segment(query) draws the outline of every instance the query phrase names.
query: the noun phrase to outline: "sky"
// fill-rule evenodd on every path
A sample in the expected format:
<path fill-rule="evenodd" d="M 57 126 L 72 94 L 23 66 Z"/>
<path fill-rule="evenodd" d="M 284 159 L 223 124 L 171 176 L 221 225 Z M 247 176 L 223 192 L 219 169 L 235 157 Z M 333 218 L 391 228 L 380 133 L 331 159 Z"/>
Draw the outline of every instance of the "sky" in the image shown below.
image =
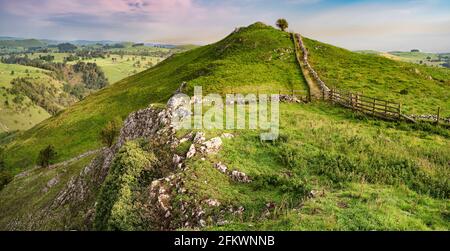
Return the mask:
<path fill-rule="evenodd" d="M 399 0 L 395 1 L 381 0 L 376 1 L 370 0 L 357 1 L 353 0 L 0 0 L 0 36 L 11 36 L 29 38 L 43 38 L 63 40 L 104 40 L 184 44 L 188 43 L 207 44 L 220 40 L 237 27 L 246 26 L 258 21 L 273 25 L 278 18 L 286 18 L 290 24 L 289 29 L 311 38 L 353 50 L 372 50 L 385 51 L 419 49 L 430 52 L 450 52 L 450 0 Z"/>

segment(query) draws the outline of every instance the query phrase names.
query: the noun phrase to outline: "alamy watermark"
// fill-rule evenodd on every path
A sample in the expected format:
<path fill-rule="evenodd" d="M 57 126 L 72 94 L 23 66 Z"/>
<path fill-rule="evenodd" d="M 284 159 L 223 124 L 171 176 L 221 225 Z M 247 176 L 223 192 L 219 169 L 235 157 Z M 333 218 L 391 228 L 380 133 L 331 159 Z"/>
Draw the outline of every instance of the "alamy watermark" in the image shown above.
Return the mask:
<path fill-rule="evenodd" d="M 173 96 L 169 102 L 170 107 L 174 109 L 173 126 L 178 129 L 204 129 L 208 130 L 217 129 L 221 130 L 225 129 L 230 130 L 237 129 L 264 130 L 260 135 L 261 140 L 276 140 L 279 136 L 279 94 L 274 94 L 270 95 L 264 94 L 228 94 L 224 97 L 218 94 L 209 94 L 203 97 L 202 91 L 202 87 L 196 86 L 194 89 L 194 95 L 192 98 L 185 94 L 180 93 Z"/>

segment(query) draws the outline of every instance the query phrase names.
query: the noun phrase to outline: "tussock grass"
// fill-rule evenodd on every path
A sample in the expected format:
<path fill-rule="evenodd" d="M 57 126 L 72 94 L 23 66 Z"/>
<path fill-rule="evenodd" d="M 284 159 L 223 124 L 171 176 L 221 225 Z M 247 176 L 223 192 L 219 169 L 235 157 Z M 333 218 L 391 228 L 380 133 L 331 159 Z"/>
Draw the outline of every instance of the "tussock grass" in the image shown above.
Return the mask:
<path fill-rule="evenodd" d="M 425 66 L 411 63 L 407 63 L 388 59 L 377 55 L 356 53 L 313 40 L 305 38 L 304 42 L 310 54 L 310 62 L 313 67 L 325 82 L 330 86 L 363 93 L 370 96 L 386 99 L 395 102 L 399 102 L 403 104 L 403 111 L 407 114 L 436 114 L 438 105 L 442 110 L 442 115 L 446 116 L 450 116 L 450 93 L 448 90 L 450 87 L 450 69 Z"/>

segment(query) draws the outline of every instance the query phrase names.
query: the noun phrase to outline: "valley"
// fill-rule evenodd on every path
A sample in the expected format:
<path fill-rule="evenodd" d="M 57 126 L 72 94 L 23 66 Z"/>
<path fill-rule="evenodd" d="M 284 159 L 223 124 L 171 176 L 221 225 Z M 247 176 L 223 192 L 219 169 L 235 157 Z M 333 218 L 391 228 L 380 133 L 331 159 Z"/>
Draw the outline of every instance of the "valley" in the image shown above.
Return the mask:
<path fill-rule="evenodd" d="M 28 129 L 72 104 L 82 99 L 94 91 L 97 87 L 86 87 L 86 76 L 73 72 L 72 68 L 82 63 L 98 67 L 98 73 L 104 76 L 102 81 L 108 84 L 113 84 L 122 79 L 138 73 L 154 66 L 173 53 L 184 50 L 176 48 L 171 49 L 151 47 L 129 43 L 111 45 L 91 44 L 71 47 L 68 51 L 61 52 L 57 46 L 37 40 L 2 40 L 0 44 L 1 49 L 0 76 L 0 115 L 0 132 L 11 132 Z M 32 90 L 11 92 L 13 81 L 18 82 L 18 78 L 22 82 L 26 81 Z M 40 92 L 40 96 L 46 95 L 45 100 L 38 100 L 29 92 Z M 51 94 L 42 94 L 45 88 L 51 90 Z"/>

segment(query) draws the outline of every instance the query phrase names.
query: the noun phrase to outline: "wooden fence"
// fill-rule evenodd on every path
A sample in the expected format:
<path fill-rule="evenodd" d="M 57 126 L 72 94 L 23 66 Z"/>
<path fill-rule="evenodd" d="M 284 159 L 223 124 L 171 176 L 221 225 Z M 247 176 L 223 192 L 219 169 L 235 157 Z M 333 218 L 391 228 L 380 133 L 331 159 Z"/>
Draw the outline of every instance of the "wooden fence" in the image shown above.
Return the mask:
<path fill-rule="evenodd" d="M 437 114 L 416 116 L 409 116 L 402 113 L 402 103 L 390 101 L 364 95 L 360 93 L 356 93 L 336 88 L 332 88 L 327 91 L 322 90 L 322 99 L 351 109 L 356 112 L 361 112 L 373 116 L 388 120 L 406 120 L 411 122 L 422 121 L 432 122 L 436 124 L 442 123 L 441 124 L 450 126 L 450 118 L 443 118 L 441 115 L 441 109 L 437 108 Z M 310 93 L 306 90 L 289 90 L 285 89 L 276 91 L 272 89 L 261 89 L 255 88 L 255 94 L 278 94 L 281 96 L 290 97 L 294 97 L 306 103 L 311 101 Z M 231 94 L 238 94 L 233 89 Z M 250 93 L 244 92 L 240 94 L 246 95 Z"/>
<path fill-rule="evenodd" d="M 360 94 L 334 88 L 333 88 L 327 93 L 323 92 L 323 98 L 335 103 L 351 109 L 357 111 L 385 119 L 392 120 L 396 120 L 402 118 L 401 104 L 394 102 L 371 97 Z"/>

